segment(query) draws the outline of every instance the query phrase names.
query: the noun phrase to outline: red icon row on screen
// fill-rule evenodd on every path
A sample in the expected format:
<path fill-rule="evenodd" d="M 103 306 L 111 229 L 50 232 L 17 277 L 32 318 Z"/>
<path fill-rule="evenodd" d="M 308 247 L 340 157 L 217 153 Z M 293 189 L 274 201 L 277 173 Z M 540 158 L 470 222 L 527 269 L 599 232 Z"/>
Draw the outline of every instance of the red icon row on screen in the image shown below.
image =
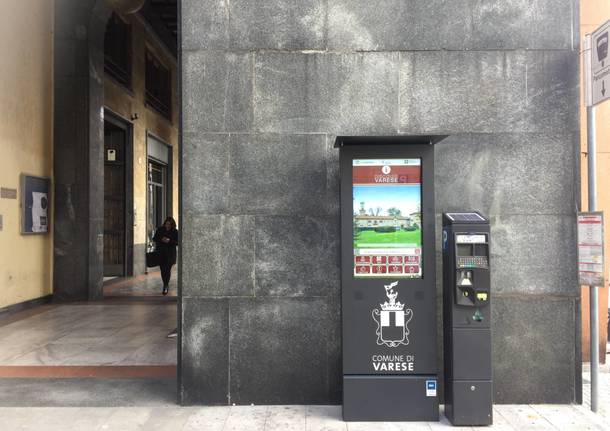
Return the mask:
<path fill-rule="evenodd" d="M 399 256 L 395 255 L 383 256 L 373 255 L 371 256 L 355 256 L 355 263 L 358 264 L 387 264 L 393 265 L 400 264 L 418 264 L 420 261 L 420 256 L 411 255 L 405 256 Z"/>
<path fill-rule="evenodd" d="M 419 265 L 404 265 L 404 271 L 403 269 L 403 265 L 355 265 L 355 273 L 358 274 L 419 274 Z"/>

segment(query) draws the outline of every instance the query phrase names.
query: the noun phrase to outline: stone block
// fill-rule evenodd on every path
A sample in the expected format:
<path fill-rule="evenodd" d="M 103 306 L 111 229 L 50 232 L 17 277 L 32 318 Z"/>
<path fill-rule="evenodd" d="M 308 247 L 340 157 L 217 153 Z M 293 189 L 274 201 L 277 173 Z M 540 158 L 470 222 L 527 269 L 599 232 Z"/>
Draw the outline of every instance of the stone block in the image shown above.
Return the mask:
<path fill-rule="evenodd" d="M 290 133 L 313 132 L 345 134 L 396 134 L 397 128 L 398 53 L 362 53 L 348 54 L 326 53 L 322 54 L 292 53 L 262 53 L 256 55 L 254 100 L 255 106 L 254 123 L 257 130 L 265 132 L 285 132 Z"/>
<path fill-rule="evenodd" d="M 326 300 L 321 298 L 314 299 L 298 298 L 289 299 L 268 298 L 260 300 L 236 299 L 231 300 L 230 360 L 231 368 L 231 402 L 239 404 L 316 404 L 329 402 L 329 378 L 328 345 L 338 343 L 339 339 L 329 339 L 329 310 Z"/>
<path fill-rule="evenodd" d="M 183 128 L 185 132 L 238 132 L 250 130 L 252 119 L 252 68 L 253 55 L 244 53 L 237 54 L 218 51 L 185 51 L 183 55 L 183 98 L 182 102 L 183 122 Z"/>
<path fill-rule="evenodd" d="M 181 15 L 182 21 L 181 34 L 182 50 L 210 49 L 225 49 L 229 48 L 229 10 L 228 1 L 224 0 L 181 0 Z"/>
<path fill-rule="evenodd" d="M 511 134 L 472 134 L 450 136 L 435 146 L 435 184 L 436 206 L 438 212 L 477 210 L 488 216 L 504 214 L 573 214 L 577 201 L 578 175 L 575 171 L 579 137 L 575 134 L 543 134 L 515 133 Z"/>
<path fill-rule="evenodd" d="M 255 262 L 256 296 L 323 296 L 338 297 L 340 289 L 340 278 L 339 217 L 281 217 L 256 217 L 256 258 Z"/>
<path fill-rule="evenodd" d="M 527 49 L 572 49 L 572 37 L 574 17 L 577 7 L 572 0 L 495 0 L 491 1 L 467 0 L 446 1 L 442 0 L 388 0 L 381 4 L 364 0 L 328 0 L 328 47 L 332 50 L 386 51 L 391 50 L 470 50 Z"/>
<path fill-rule="evenodd" d="M 182 223 L 182 294 L 186 296 L 248 296 L 253 295 L 254 289 L 254 217 L 248 216 L 226 216 L 222 215 L 200 216 L 192 216 L 184 215 Z"/>
<path fill-rule="evenodd" d="M 509 293 L 547 294 L 578 296 L 580 291 L 576 278 L 576 228 L 574 215 L 512 215 L 510 216 L 495 216 L 491 218 L 491 244 L 490 248 L 492 271 L 491 280 L 494 292 Z"/>
<path fill-rule="evenodd" d="M 471 43 L 471 10 L 472 0 L 456 0 L 448 2 L 440 0 L 431 0 L 423 2 L 418 0 L 386 0 L 381 4 L 364 0 L 329 0 L 328 13 L 328 45 L 330 50 L 358 50 L 365 51 L 412 50 L 467 49 Z"/>
<path fill-rule="evenodd" d="M 181 365 L 179 387 L 179 398 L 182 405 L 203 404 L 227 404 L 229 390 L 228 386 L 229 370 L 228 358 L 229 354 L 229 346 L 227 341 L 229 336 L 229 307 L 228 300 L 182 297 L 182 336 L 180 348 Z"/>
<path fill-rule="evenodd" d="M 231 135 L 230 168 L 230 212 L 235 214 L 294 215 L 325 215 L 329 213 L 332 201 L 327 188 L 327 160 L 326 137 L 322 135 Z"/>
<path fill-rule="evenodd" d="M 492 358 L 494 385 L 494 402 L 516 404 L 573 403 L 575 390 L 575 362 L 580 359 L 575 358 L 576 344 L 581 341 L 575 339 L 575 308 L 574 299 L 568 299 L 535 297 L 509 298 L 495 296 L 492 300 Z"/>
<path fill-rule="evenodd" d="M 270 0 L 262 2 L 257 0 L 230 0 L 230 26 L 231 48 L 248 50 L 259 49 L 298 50 L 322 50 L 326 48 L 326 30 L 327 0 L 303 0 L 296 2 L 292 0 Z"/>
<path fill-rule="evenodd" d="M 183 135 L 183 174 L 182 179 L 183 195 L 186 205 L 184 205 L 184 213 L 196 215 L 209 214 L 221 214 L 227 212 L 229 205 L 229 135 L 215 134 L 188 134 Z"/>
<path fill-rule="evenodd" d="M 579 132 L 579 51 L 557 51 L 527 52 L 527 56 L 525 112 L 527 116 L 523 129 L 530 132 L 541 130 L 556 132 L 564 131 Z"/>
<path fill-rule="evenodd" d="M 327 165 L 327 186 L 328 196 L 329 214 L 335 215 L 340 213 L 340 172 L 339 149 L 334 147 L 336 136 L 334 135 L 326 135 Z"/>
<path fill-rule="evenodd" d="M 441 134 L 511 132 L 547 132 L 558 133 L 578 130 L 578 53 L 564 51 L 532 52 L 514 51 L 468 51 L 403 52 L 400 56 L 400 133 L 437 133 Z"/>
<path fill-rule="evenodd" d="M 574 14 L 578 14 L 578 3 L 571 0 L 496 0 L 492 1 L 473 1 L 471 10 L 472 36 L 472 48 L 481 50 L 508 49 L 517 49 L 522 48 L 539 50 L 544 49 L 573 49 L 572 42 L 573 25 L 578 23 L 574 18 Z"/>

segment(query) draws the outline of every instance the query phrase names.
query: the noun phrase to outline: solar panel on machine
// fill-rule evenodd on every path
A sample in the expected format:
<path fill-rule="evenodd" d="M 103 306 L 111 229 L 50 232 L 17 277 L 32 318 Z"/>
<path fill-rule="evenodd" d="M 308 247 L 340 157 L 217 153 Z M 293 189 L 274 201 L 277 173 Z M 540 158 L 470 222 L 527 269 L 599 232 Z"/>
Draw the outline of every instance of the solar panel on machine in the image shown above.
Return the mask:
<path fill-rule="evenodd" d="M 478 221 L 484 221 L 486 220 L 482 216 L 477 213 L 447 213 L 447 216 L 453 221 L 457 222 Z"/>

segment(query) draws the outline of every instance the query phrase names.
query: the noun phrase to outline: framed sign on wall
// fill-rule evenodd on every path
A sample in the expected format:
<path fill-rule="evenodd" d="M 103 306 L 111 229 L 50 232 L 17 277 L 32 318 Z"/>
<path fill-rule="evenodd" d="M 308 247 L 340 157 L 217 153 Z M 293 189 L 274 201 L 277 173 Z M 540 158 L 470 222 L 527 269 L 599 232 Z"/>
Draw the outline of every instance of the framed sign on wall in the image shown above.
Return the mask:
<path fill-rule="evenodd" d="M 32 176 L 25 174 L 21 174 L 21 207 L 22 211 L 21 224 L 21 234 L 46 234 L 49 230 L 49 221 L 51 212 L 50 205 L 50 180 L 47 178 Z"/>

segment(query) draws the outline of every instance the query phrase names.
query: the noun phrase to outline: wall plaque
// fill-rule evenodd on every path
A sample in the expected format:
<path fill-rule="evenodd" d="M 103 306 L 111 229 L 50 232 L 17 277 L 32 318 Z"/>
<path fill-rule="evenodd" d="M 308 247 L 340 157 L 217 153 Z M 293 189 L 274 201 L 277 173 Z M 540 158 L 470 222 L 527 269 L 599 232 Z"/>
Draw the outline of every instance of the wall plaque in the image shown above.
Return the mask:
<path fill-rule="evenodd" d="M 0 198 L 7 199 L 17 199 L 17 189 L 7 188 L 2 187 L 1 189 L 0 187 Z"/>

